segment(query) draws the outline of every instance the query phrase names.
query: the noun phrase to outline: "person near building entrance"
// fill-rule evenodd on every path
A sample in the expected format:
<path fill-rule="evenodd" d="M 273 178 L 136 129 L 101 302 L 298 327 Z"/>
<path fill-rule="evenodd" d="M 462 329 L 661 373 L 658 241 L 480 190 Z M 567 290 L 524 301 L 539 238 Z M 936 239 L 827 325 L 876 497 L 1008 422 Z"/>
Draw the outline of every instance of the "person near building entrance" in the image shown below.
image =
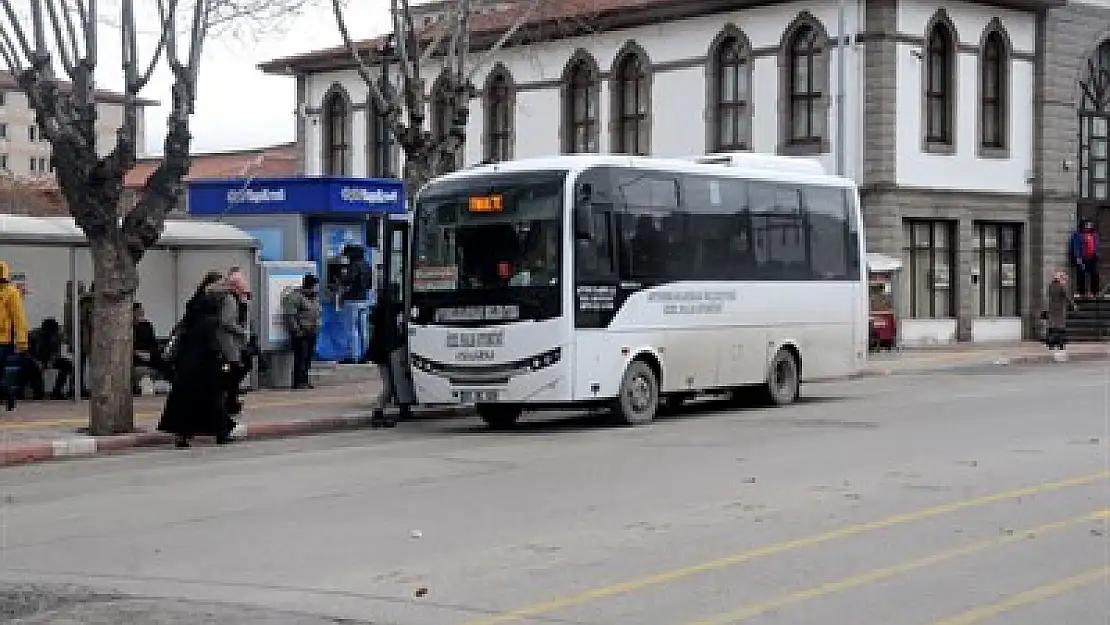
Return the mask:
<path fill-rule="evenodd" d="M 343 308 L 345 328 L 348 339 L 348 354 L 344 362 L 351 363 L 364 361 L 367 349 L 367 325 L 366 312 L 368 308 L 368 296 L 372 286 L 372 270 L 365 258 L 365 248 L 359 245 L 348 244 L 344 247 L 343 254 L 347 260 L 341 280 L 341 300 Z"/>
<path fill-rule="evenodd" d="M 310 382 L 309 372 L 321 323 L 322 310 L 318 295 L 319 281 L 314 274 L 306 274 L 302 281 L 302 286 L 289 292 L 283 299 L 283 306 L 293 354 L 292 388 L 297 389 L 309 389 L 314 388 Z"/>
<path fill-rule="evenodd" d="M 1074 309 L 1074 303 L 1071 295 L 1067 287 L 1067 273 L 1063 271 L 1057 271 L 1049 285 L 1047 293 L 1046 330 L 1046 345 L 1051 349 L 1064 350 L 1066 345 L 1066 324 L 1068 312 Z"/>
<path fill-rule="evenodd" d="M 1076 276 L 1075 291 L 1077 295 L 1084 295 L 1090 297 L 1096 296 L 1100 291 L 1098 266 L 1099 256 L 1099 239 L 1093 223 L 1085 221 L 1079 230 L 1073 232 L 1069 244 L 1069 254 Z"/>

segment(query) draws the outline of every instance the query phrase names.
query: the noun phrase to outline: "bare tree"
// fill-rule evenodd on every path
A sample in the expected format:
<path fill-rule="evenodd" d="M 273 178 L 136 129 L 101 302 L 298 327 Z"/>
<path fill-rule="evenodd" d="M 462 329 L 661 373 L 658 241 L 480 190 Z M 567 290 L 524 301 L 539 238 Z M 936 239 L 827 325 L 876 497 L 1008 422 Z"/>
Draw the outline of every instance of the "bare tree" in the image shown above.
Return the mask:
<path fill-rule="evenodd" d="M 89 240 L 95 288 L 90 361 L 91 384 L 90 433 L 104 435 L 132 431 L 134 422 L 131 387 L 132 337 L 132 305 L 139 282 L 138 263 L 161 235 L 166 215 L 176 207 L 182 182 L 190 166 L 189 118 L 193 111 L 199 66 L 205 41 L 221 29 L 249 28 L 298 11 L 311 0 L 145 0 L 139 3 L 148 20 L 136 14 L 135 0 L 72 0 L 9 0 L 0 0 L 0 65 L 14 73 L 35 114 L 40 133 L 52 146 L 51 162 L 71 214 Z M 163 61 L 174 78 L 162 160 L 143 186 L 133 207 L 122 207 L 124 175 L 136 164 L 140 103 L 137 99 Z M 98 93 L 95 89 L 98 51 L 104 33 L 120 38 L 124 81 L 123 120 L 110 151 L 97 148 Z M 140 59 L 138 40 L 143 32 L 154 32 L 158 41 L 146 59 Z"/>
<path fill-rule="evenodd" d="M 358 72 L 387 127 L 402 149 L 404 156 L 403 174 L 410 197 L 432 178 L 456 167 L 459 150 L 465 141 L 470 101 L 475 94 L 473 80 L 476 74 L 491 61 L 493 55 L 516 37 L 523 35 L 525 26 L 543 21 L 545 0 L 516 0 L 512 7 L 493 14 L 475 15 L 470 0 L 453 0 L 443 3 L 448 9 L 448 17 L 427 28 L 417 28 L 409 0 L 391 0 L 392 33 L 389 39 L 395 48 L 392 58 L 381 58 L 382 46 L 377 47 L 378 60 L 370 58 L 351 37 L 344 14 L 345 0 L 332 0 L 333 10 L 344 45 L 353 58 Z M 436 86 L 444 98 L 444 119 L 436 121 L 438 133 L 425 126 L 426 108 L 430 98 L 423 72 L 436 59 L 443 61 Z M 499 35 L 486 49 L 484 55 L 476 60 L 471 59 L 472 34 L 479 32 L 474 24 L 475 18 L 506 23 L 500 31 L 483 35 Z M 400 69 L 400 89 L 384 90 L 370 67 L 382 63 L 396 63 Z M 377 43 L 385 44 L 385 37 Z"/>

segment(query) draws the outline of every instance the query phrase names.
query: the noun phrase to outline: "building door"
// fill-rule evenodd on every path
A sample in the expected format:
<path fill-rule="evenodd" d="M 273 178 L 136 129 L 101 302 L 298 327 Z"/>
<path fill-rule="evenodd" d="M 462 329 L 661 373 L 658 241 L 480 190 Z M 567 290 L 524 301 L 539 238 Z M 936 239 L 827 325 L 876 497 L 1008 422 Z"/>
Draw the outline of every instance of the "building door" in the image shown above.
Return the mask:
<path fill-rule="evenodd" d="M 1110 268 L 1110 152 L 1110 67 L 1110 41 L 1104 41 L 1099 47 L 1094 59 L 1088 59 L 1086 73 L 1080 81 L 1079 123 L 1078 186 L 1077 227 L 1087 220 L 1096 226 L 1100 240 L 1100 276 L 1107 276 Z"/>

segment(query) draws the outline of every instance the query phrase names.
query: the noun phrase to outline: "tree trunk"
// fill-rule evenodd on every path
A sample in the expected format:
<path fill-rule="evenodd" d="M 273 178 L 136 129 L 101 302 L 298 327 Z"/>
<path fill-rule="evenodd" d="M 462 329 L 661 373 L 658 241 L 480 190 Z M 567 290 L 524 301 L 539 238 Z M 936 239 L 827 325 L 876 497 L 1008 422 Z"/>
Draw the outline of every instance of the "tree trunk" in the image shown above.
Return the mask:
<path fill-rule="evenodd" d="M 92 395 L 89 429 L 93 436 L 120 434 L 135 431 L 132 388 L 133 326 L 133 302 L 138 283 L 137 267 L 128 253 L 121 234 L 117 231 L 90 241 L 93 270 L 94 290 L 91 351 L 89 358 L 90 390 Z"/>
<path fill-rule="evenodd" d="M 404 176 L 407 194 L 410 202 L 415 195 L 432 177 L 432 157 L 431 150 L 421 149 L 405 150 Z"/>

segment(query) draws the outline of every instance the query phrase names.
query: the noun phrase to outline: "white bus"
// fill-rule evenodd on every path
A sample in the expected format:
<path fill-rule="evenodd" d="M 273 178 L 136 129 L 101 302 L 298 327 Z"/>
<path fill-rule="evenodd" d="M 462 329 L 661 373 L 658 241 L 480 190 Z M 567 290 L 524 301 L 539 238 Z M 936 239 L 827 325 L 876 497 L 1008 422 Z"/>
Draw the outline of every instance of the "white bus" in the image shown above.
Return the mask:
<path fill-rule="evenodd" d="M 412 381 L 419 404 L 472 404 L 489 426 L 510 427 L 525 410 L 605 405 L 623 423 L 634 425 L 651 422 L 661 407 L 670 408 L 695 395 L 760 387 L 772 405 L 792 404 L 803 380 L 850 375 L 861 368 L 867 356 L 868 318 L 863 236 L 857 190 L 850 179 L 827 175 L 817 161 L 753 154 L 725 154 L 689 160 L 593 155 L 563 156 L 477 166 L 433 180 L 417 194 L 413 216 L 409 343 Z"/>

